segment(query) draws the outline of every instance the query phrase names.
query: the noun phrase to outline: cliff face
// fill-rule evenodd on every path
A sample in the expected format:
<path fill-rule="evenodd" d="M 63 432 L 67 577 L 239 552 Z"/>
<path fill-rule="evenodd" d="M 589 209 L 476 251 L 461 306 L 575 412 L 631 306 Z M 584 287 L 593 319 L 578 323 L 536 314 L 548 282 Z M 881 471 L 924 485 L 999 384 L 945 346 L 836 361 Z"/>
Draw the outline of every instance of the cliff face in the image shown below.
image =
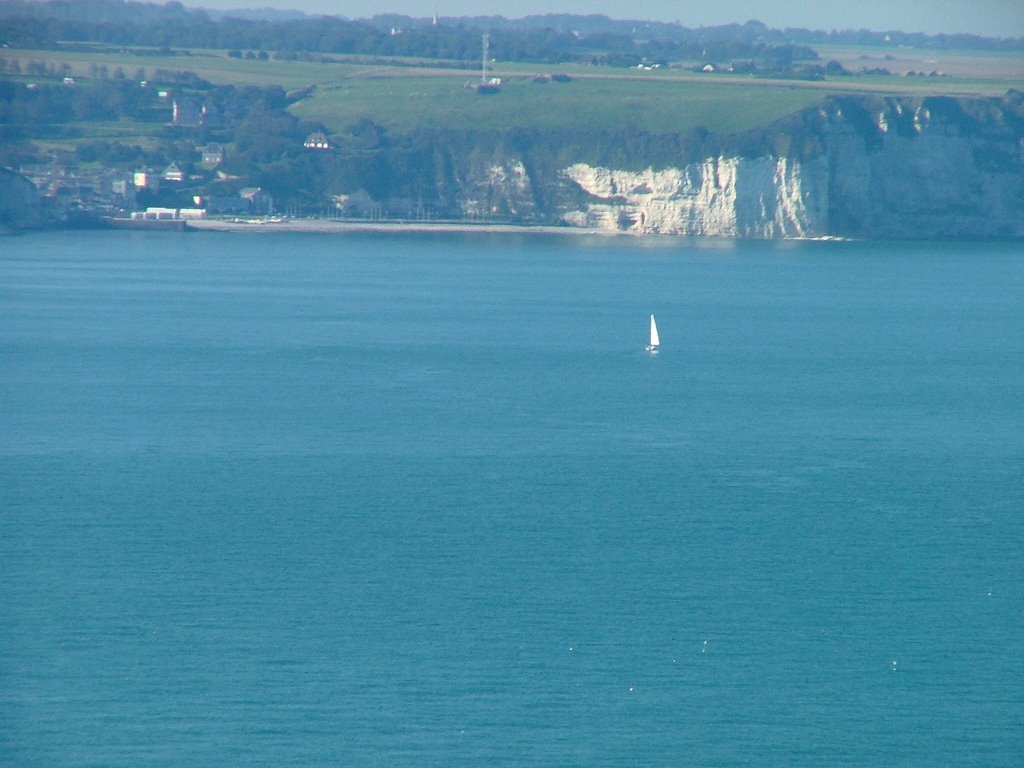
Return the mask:
<path fill-rule="evenodd" d="M 574 226 L 647 233 L 759 238 L 842 237 L 930 238 L 935 237 L 1024 237 L 1024 97 L 1012 94 L 1005 99 L 972 100 L 928 99 L 922 101 L 849 99 L 828 101 L 822 108 L 797 115 L 741 143 L 744 149 L 657 168 L 634 170 L 577 162 L 537 171 L 545 164 L 531 162 L 527 152 L 465 175 L 460 193 L 464 213 L 499 214 L 530 222 L 546 216 Z"/>
<path fill-rule="evenodd" d="M 15 231 L 39 226 L 44 222 L 37 192 L 33 184 L 27 179 L 4 168 L 0 168 L 0 233 L 7 231 Z"/>
<path fill-rule="evenodd" d="M 563 211 L 564 221 L 575 225 L 649 233 L 764 238 L 813 237 L 827 234 L 827 164 L 819 159 L 807 164 L 785 158 L 763 157 L 748 159 L 736 157 L 718 157 L 681 167 L 658 171 L 628 172 L 577 164 L 565 169 L 564 176 L 588 194 L 592 201 L 580 208 Z"/>
<path fill-rule="evenodd" d="M 873 115 L 873 130 L 866 132 L 849 125 L 840 109 L 829 115 L 828 157 L 830 168 L 829 228 L 836 234 L 863 237 L 889 237 L 1024 236 L 1024 134 L 1011 121 L 999 120 L 995 126 L 979 124 L 947 102 L 942 113 L 924 106 L 912 107 L 896 102 Z"/>

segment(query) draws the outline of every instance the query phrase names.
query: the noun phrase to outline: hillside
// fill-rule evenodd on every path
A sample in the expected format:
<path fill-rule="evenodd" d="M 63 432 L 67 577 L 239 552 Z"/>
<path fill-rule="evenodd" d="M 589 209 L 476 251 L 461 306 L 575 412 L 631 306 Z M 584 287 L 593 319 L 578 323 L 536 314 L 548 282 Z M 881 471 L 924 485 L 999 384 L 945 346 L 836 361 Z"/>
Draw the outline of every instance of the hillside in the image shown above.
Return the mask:
<path fill-rule="evenodd" d="M 928 40 L 923 48 L 853 47 L 832 38 L 825 61 L 799 30 L 779 33 L 754 24 L 709 30 L 707 44 L 753 57 L 648 60 L 639 54 L 656 40 L 664 52 L 690 53 L 688 31 L 675 25 L 629 28 L 601 17 L 577 17 L 584 32 L 569 33 L 566 19 L 490 20 L 492 51 L 516 51 L 511 58 L 491 57 L 486 75 L 501 85 L 480 91 L 479 20 L 442 29 L 394 16 L 361 22 L 321 21 L 321 31 L 362 29 L 366 51 L 414 48 L 420 55 L 320 52 L 352 44 L 322 34 L 303 50 L 257 47 L 298 34 L 309 20 L 215 20 L 173 7 L 98 2 L 109 18 L 101 30 L 71 5 L 0 2 L 7 35 L 44 42 L 46 48 L 7 47 L 0 56 L 0 164 L 31 176 L 53 207 L 113 215 L 143 206 L 193 207 L 197 200 L 228 212 L 246 209 L 238 194 L 255 188 L 276 211 L 362 217 L 477 219 L 568 225 L 581 223 L 647 232 L 767 237 L 974 234 L 1019 234 L 1022 120 L 1016 85 L 1024 80 L 1024 64 L 1009 41 L 965 41 L 974 47 L 954 50 Z M 134 27 L 182 39 L 232 39 L 245 28 L 254 47 L 227 49 L 115 44 L 128 27 L 121 12 L 135 14 Z M 464 51 L 442 59 L 437 44 L 458 38 Z M 610 64 L 614 52 L 628 52 L 639 65 Z M 957 179 L 969 180 L 968 195 L 954 186 Z M 73 30 L 80 39 L 54 38 Z"/>

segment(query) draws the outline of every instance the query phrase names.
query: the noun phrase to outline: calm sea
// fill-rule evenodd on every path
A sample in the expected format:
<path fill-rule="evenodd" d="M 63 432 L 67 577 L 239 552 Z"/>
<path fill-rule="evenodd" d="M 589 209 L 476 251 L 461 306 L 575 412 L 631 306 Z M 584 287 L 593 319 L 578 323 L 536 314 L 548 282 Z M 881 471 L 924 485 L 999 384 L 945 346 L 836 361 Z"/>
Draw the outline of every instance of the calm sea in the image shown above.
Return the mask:
<path fill-rule="evenodd" d="M 22 768 L 125 766 L 445 766 L 1020 766 L 1024 750 L 1024 248 L 1018 243 L 747 243 L 534 236 L 119 233 L 36 234 L 0 240 L 0 765 Z M 651 312 L 657 314 L 663 348 L 656 356 L 643 349 Z"/>

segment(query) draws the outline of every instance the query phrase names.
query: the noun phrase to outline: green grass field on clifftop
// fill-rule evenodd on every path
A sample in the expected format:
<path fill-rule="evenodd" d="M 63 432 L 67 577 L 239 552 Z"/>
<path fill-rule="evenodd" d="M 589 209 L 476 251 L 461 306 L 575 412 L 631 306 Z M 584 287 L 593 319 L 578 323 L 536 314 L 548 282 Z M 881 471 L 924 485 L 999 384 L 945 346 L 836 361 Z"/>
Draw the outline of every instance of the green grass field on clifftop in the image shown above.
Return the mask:
<path fill-rule="evenodd" d="M 135 52 L 95 46 L 78 46 L 61 51 L 5 49 L 4 58 L 66 64 L 77 77 L 89 77 L 99 66 L 128 75 L 161 69 L 191 72 L 215 84 L 279 85 L 291 92 L 315 87 L 290 108 L 298 117 L 323 124 L 331 134 L 364 117 L 398 133 L 417 128 L 498 130 L 514 128 L 602 130 L 629 125 L 648 132 L 684 132 L 702 125 L 713 133 L 734 133 L 758 127 L 815 104 L 832 93 L 869 93 L 877 95 L 997 95 L 1024 84 L 1024 61 L 1004 54 L 957 56 L 947 52 L 937 64 L 934 52 L 900 49 L 898 59 L 873 51 L 850 49 L 823 52 L 823 59 L 837 57 L 847 66 L 890 64 L 895 74 L 841 76 L 822 81 L 771 80 L 726 73 L 694 73 L 689 65 L 652 71 L 573 65 L 550 69 L 541 65 L 494 62 L 492 74 L 503 79 L 500 92 L 483 96 L 467 86 L 480 80 L 475 65 L 402 59 L 373 60 L 335 54 L 322 61 L 251 60 L 228 57 L 225 51 L 208 50 Z M 934 77 L 908 77 L 903 69 L 944 65 L 950 70 Z M 544 75 L 567 74 L 569 82 L 550 81 Z"/>

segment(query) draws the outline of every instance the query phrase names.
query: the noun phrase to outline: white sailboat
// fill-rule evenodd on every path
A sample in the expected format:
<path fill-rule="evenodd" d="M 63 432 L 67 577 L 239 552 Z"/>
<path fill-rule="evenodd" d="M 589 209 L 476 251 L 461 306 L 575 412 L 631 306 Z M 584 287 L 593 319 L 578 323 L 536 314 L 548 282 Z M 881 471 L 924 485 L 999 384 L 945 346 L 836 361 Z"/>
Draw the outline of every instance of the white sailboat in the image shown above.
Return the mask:
<path fill-rule="evenodd" d="M 649 343 L 646 347 L 647 351 L 654 353 L 658 351 L 660 345 L 660 341 L 657 327 L 654 314 L 650 315 L 650 339 Z"/>

